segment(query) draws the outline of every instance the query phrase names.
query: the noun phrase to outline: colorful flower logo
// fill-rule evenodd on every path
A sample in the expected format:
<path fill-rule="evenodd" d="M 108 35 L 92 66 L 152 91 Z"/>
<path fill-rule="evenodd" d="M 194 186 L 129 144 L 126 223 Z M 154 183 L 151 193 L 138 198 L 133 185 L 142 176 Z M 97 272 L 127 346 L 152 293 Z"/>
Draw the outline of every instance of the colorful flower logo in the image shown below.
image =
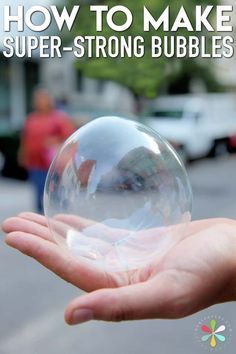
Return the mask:
<path fill-rule="evenodd" d="M 194 331 L 195 333 L 195 337 L 199 345 L 203 348 L 208 352 L 217 352 L 221 351 L 229 344 L 232 339 L 232 329 L 230 324 L 224 317 L 217 315 L 209 315 L 201 319 L 195 327 Z"/>
<path fill-rule="evenodd" d="M 210 345 L 213 349 L 214 348 L 217 346 L 217 341 L 221 342 L 225 342 L 226 341 L 226 337 L 219 333 L 225 332 L 226 328 L 226 326 L 224 325 L 219 325 L 221 326 L 217 327 L 217 321 L 214 319 L 213 318 L 210 322 L 210 327 L 209 327 L 206 325 L 202 325 L 201 328 L 202 332 L 207 333 L 201 337 L 202 342 L 208 342 L 206 341 L 210 340 Z"/>

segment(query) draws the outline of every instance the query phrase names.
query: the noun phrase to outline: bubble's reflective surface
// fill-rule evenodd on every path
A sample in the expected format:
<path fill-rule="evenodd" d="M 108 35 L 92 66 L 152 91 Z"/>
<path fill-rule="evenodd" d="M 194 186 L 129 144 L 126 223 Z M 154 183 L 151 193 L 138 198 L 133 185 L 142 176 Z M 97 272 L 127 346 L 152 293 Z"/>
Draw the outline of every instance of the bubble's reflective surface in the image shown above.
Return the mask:
<path fill-rule="evenodd" d="M 111 271 L 118 271 L 139 268 L 161 256 L 180 239 L 184 236 L 186 225 L 190 219 L 191 203 L 191 189 L 185 169 L 172 147 L 154 131 L 139 123 L 114 117 L 102 117 L 81 128 L 68 139 L 64 144 L 51 165 L 45 186 L 44 203 L 45 211 L 51 232 L 58 243 L 80 257 L 84 257 L 96 266 Z"/>

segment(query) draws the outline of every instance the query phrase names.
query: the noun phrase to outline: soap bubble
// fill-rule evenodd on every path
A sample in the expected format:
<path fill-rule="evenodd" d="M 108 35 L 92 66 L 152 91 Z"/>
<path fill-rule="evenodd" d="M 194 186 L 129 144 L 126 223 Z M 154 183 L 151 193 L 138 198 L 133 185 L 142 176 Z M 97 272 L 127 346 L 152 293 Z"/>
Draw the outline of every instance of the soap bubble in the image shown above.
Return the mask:
<path fill-rule="evenodd" d="M 91 122 L 78 130 L 64 143 L 54 160 L 49 170 L 45 186 L 44 199 L 44 208 L 50 230 L 56 242 L 77 256 L 85 258 L 90 263 L 107 271 L 124 271 L 140 268 L 158 259 L 185 236 L 187 225 L 191 217 L 191 209 L 192 195 L 189 180 L 185 169 L 177 154 L 167 141 L 153 130 L 139 123 L 116 117 L 102 117 Z"/>

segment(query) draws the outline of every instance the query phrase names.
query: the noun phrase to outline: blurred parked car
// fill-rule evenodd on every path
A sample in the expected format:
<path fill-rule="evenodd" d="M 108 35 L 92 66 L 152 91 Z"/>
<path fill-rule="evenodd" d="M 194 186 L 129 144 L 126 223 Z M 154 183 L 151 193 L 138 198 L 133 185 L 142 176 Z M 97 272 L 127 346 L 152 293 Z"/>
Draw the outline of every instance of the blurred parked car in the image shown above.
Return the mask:
<path fill-rule="evenodd" d="M 144 123 L 154 129 L 170 141 L 175 148 L 180 152 L 184 160 L 189 159 L 195 159 L 209 155 L 213 156 L 221 154 L 229 150 L 229 142 L 233 132 L 236 132 L 236 96 L 229 94 L 206 94 L 199 96 L 189 95 L 167 96 L 160 97 L 151 104 L 149 112 L 142 119 Z"/>
<path fill-rule="evenodd" d="M 18 159 L 18 152 L 20 141 L 20 131 L 12 129 L 10 125 L 2 124 L 0 126 L 0 172 L 2 176 L 24 180 L 27 179 L 27 173 L 25 169 L 19 166 Z"/>
<path fill-rule="evenodd" d="M 229 142 L 229 148 L 230 152 L 236 152 L 236 130 L 235 133 L 231 135 Z"/>

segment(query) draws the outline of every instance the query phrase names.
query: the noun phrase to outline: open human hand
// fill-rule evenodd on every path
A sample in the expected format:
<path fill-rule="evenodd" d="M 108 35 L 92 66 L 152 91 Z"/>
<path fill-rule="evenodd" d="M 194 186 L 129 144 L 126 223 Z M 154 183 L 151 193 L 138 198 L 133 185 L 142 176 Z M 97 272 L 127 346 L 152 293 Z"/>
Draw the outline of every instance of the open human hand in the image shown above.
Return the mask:
<path fill-rule="evenodd" d="M 137 270 L 125 272 L 108 272 L 95 268 L 90 261 L 83 258 L 75 257 L 55 244 L 50 234 L 45 217 L 31 213 L 23 213 L 18 216 L 9 219 L 4 222 L 2 227 L 6 235 L 6 243 L 25 254 L 34 258 L 43 265 L 65 280 L 89 293 L 81 296 L 70 303 L 65 311 L 65 319 L 68 324 L 75 324 L 94 319 L 96 320 L 115 321 L 160 318 L 182 318 L 214 304 L 227 301 L 236 300 L 236 221 L 225 219 L 212 219 L 192 222 L 189 226 L 187 235 L 179 241 L 163 256 Z"/>

